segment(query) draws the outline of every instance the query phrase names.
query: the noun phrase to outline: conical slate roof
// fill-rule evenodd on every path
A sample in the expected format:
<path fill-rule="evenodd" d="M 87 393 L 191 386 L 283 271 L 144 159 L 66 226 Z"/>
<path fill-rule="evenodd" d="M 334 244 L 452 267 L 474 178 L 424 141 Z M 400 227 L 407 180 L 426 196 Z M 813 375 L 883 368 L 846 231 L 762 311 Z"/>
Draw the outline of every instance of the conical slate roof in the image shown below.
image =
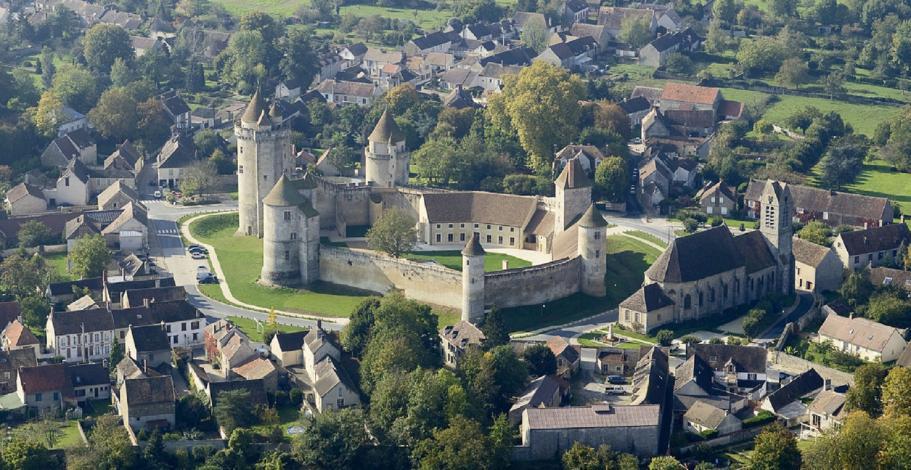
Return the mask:
<path fill-rule="evenodd" d="M 318 185 L 317 178 L 312 172 L 308 171 L 303 178 L 296 181 L 296 187 L 299 189 L 315 189 Z"/>
<path fill-rule="evenodd" d="M 263 112 L 265 105 L 259 90 L 257 89 L 249 102 L 241 119 L 244 123 L 256 124 L 259 120 Z"/>
<path fill-rule="evenodd" d="M 565 189 L 570 189 L 581 188 L 591 186 L 591 182 L 582 167 L 578 159 L 574 158 L 568 162 L 555 182 L 556 186 Z"/>
<path fill-rule="evenodd" d="M 300 194 L 293 183 L 288 178 L 286 174 L 282 176 L 266 197 L 262 200 L 265 205 L 285 207 L 296 206 L 308 202 L 306 198 Z"/>
<path fill-rule="evenodd" d="M 282 113 L 280 109 L 277 104 L 277 101 L 273 100 L 273 101 L 270 107 L 269 114 L 270 116 L 278 121 L 281 121 L 282 115 Z"/>
<path fill-rule="evenodd" d="M 473 233 L 461 253 L 466 256 L 481 256 L 485 254 L 485 251 L 481 245 L 479 237 L 477 233 Z"/>
<path fill-rule="evenodd" d="M 398 142 L 404 140 L 404 135 L 395 122 L 395 120 L 386 108 L 381 117 L 368 139 L 375 142 Z"/>
<path fill-rule="evenodd" d="M 607 223 L 601 214 L 596 210 L 594 205 L 590 205 L 588 209 L 582 216 L 579 221 L 580 227 L 589 228 L 606 227 Z"/>

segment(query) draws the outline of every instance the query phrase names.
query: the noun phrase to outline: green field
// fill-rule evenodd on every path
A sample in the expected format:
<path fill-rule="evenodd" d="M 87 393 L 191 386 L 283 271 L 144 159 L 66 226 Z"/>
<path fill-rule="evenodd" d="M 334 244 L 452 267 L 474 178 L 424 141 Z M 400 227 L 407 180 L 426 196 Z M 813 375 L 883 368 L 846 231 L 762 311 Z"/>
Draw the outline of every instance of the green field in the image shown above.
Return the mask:
<path fill-rule="evenodd" d="M 222 280 L 229 283 L 233 295 L 240 301 L 265 308 L 333 317 L 347 317 L 366 294 L 330 285 L 317 283 L 312 289 L 268 288 L 255 283 L 259 276 L 262 263 L 262 241 L 254 237 L 234 237 L 238 216 L 234 213 L 209 216 L 198 220 L 189 227 L 194 237 L 214 247 L 226 278 Z"/>
<path fill-rule="evenodd" d="M 887 198 L 897 203 L 905 209 L 911 209 L 911 174 L 892 171 L 888 163 L 880 160 L 875 160 L 864 165 L 864 169 L 854 182 L 846 186 L 844 190 L 850 192 Z"/>
<path fill-rule="evenodd" d="M 71 280 L 72 278 L 67 269 L 67 253 L 55 253 L 53 254 L 48 254 L 44 255 L 44 258 L 50 268 L 52 273 L 56 273 L 58 277 L 59 281 L 64 281 Z"/>
<path fill-rule="evenodd" d="M 434 261 L 441 265 L 454 270 L 461 271 L 462 267 L 462 256 L 460 251 L 456 250 L 448 250 L 444 251 L 435 251 L 411 252 L 404 255 L 405 258 L 415 261 Z M 529 261 L 505 254 L 488 252 L 484 256 L 484 264 L 485 272 L 492 272 L 502 270 L 502 261 L 507 260 L 509 269 L 531 266 Z"/>
<path fill-rule="evenodd" d="M 510 331 L 515 332 L 529 331 L 546 326 L 562 324 L 595 315 L 614 308 L 623 300 L 639 288 L 643 280 L 643 274 L 660 254 L 658 250 L 640 241 L 626 235 L 613 235 L 608 237 L 607 262 L 607 296 L 603 298 L 595 298 L 582 294 L 577 294 L 543 305 L 535 305 L 503 309 Z"/>
<path fill-rule="evenodd" d="M 624 235 L 633 237 L 648 241 L 662 247 L 666 247 L 667 245 L 666 241 L 654 235 L 647 233 L 643 231 L 635 230 L 623 232 Z"/>
<path fill-rule="evenodd" d="M 892 119 L 900 113 L 901 108 L 892 106 L 876 105 L 859 105 L 821 98 L 786 95 L 779 95 L 780 100 L 769 107 L 763 115 L 763 119 L 776 124 L 782 123 L 787 118 L 808 106 L 813 106 L 824 112 L 834 111 L 840 114 L 844 120 L 852 126 L 856 132 L 872 136 L 877 126 L 881 122 Z M 726 99 L 741 101 L 745 103 L 755 102 L 768 94 L 760 92 L 730 88 L 722 88 L 722 93 Z"/>
<path fill-rule="evenodd" d="M 263 332 L 258 327 L 256 322 L 251 319 L 231 316 L 227 318 L 252 340 L 258 342 L 264 342 Z M 304 331 L 304 328 L 278 324 L 278 331 L 285 333 Z"/>
<path fill-rule="evenodd" d="M 408 20 L 425 29 L 438 29 L 443 27 L 452 14 L 448 9 L 438 10 L 426 10 L 386 7 L 371 5 L 346 5 L 340 7 L 340 15 L 351 14 L 360 17 L 364 17 L 376 15 L 387 18 Z M 232 15 L 238 17 L 254 12 L 262 12 L 276 16 L 289 17 L 294 15 L 301 7 L 308 6 L 310 2 L 306 0 L 214 0 L 214 3 L 220 4 Z"/>

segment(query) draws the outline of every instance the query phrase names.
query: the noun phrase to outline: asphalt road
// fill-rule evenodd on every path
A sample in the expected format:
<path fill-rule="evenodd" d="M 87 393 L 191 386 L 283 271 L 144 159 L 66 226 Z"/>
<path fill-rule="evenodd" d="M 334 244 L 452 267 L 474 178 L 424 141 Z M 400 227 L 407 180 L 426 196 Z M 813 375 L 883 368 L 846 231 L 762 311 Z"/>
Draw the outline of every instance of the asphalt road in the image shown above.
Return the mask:
<path fill-rule="evenodd" d="M 797 294 L 799 301 L 798 306 L 789 314 L 781 318 L 754 341 L 760 343 L 767 343 L 777 340 L 783 332 L 785 325 L 790 322 L 795 322 L 812 308 L 814 304 L 814 299 L 811 294 L 802 292 Z"/>

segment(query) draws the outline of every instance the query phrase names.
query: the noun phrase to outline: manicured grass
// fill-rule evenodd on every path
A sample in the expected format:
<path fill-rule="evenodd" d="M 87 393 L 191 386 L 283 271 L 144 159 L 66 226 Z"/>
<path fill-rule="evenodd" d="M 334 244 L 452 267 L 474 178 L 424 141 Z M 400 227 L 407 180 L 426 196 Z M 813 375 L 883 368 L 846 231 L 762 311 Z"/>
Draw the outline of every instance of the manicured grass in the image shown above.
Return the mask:
<path fill-rule="evenodd" d="M 299 407 L 289 404 L 277 407 L 276 410 L 278 417 L 278 423 L 276 423 L 282 430 L 284 435 L 288 435 L 288 428 L 290 425 L 299 421 L 301 416 Z M 271 429 L 271 425 L 265 424 L 260 424 L 252 427 L 253 430 L 263 435 L 268 435 Z"/>
<path fill-rule="evenodd" d="M 602 313 L 615 307 L 641 285 L 644 272 L 655 260 L 660 253 L 654 248 L 636 239 L 622 235 L 608 236 L 607 263 L 607 296 L 600 298 L 591 297 L 584 294 L 575 294 L 559 300 L 542 305 L 535 305 L 503 309 L 504 316 L 511 332 L 531 331 L 543 327 L 562 324 Z"/>
<path fill-rule="evenodd" d="M 724 223 L 734 231 L 738 231 L 742 223 L 744 227 L 746 231 L 754 228 L 757 222 L 757 220 L 749 219 L 724 218 Z"/>
<path fill-rule="evenodd" d="M 864 165 L 864 169 L 853 183 L 846 186 L 844 190 L 850 192 L 887 198 L 898 203 L 905 209 L 911 209 L 911 173 L 903 173 L 892 170 L 888 163 L 881 160 L 875 160 Z"/>
<path fill-rule="evenodd" d="M 445 26 L 446 22 L 452 16 L 452 12 L 447 9 L 439 10 L 428 9 L 396 8 L 360 4 L 356 5 L 347 5 L 340 8 L 340 15 L 351 14 L 361 17 L 377 15 L 386 18 L 388 18 L 412 21 L 423 29 L 440 29 Z"/>
<path fill-rule="evenodd" d="M 53 273 L 56 273 L 60 281 L 72 280 L 72 277 L 67 269 L 67 253 L 55 253 L 53 254 L 48 254 L 44 255 L 44 258 Z"/>
<path fill-rule="evenodd" d="M 456 250 L 446 250 L 442 251 L 429 251 L 411 252 L 404 255 L 405 258 L 415 261 L 434 261 L 441 265 L 454 270 L 461 271 L 462 267 L 462 256 L 460 251 Z M 509 269 L 531 266 L 531 262 L 506 254 L 487 252 L 484 258 L 484 264 L 485 272 L 492 272 L 502 270 L 502 261 L 507 260 Z"/>
<path fill-rule="evenodd" d="M 214 215 L 200 219 L 190 225 L 190 230 L 194 237 L 214 247 L 226 278 L 221 282 L 228 282 L 234 296 L 241 301 L 266 308 L 334 317 L 347 317 L 366 294 L 337 286 L 319 283 L 309 289 L 269 288 L 256 284 L 262 264 L 262 241 L 254 237 L 242 237 L 234 236 L 238 218 L 236 213 Z"/>
<path fill-rule="evenodd" d="M 877 126 L 881 122 L 892 119 L 900 113 L 901 108 L 892 106 L 852 104 L 840 101 L 821 98 L 786 95 L 779 95 L 780 100 L 768 108 L 762 118 L 776 124 L 783 123 L 785 119 L 808 106 L 813 106 L 824 112 L 834 111 L 840 114 L 844 120 L 852 126 L 856 132 L 872 136 Z M 767 95 L 761 92 L 729 88 L 722 88 L 722 93 L 726 99 L 741 101 L 747 103 L 756 101 Z"/>
<path fill-rule="evenodd" d="M 230 14 L 239 17 L 252 12 L 264 12 L 271 15 L 284 16 L 291 16 L 301 7 L 309 4 L 308 0 L 214 0 L 214 3 L 222 5 Z"/>
<path fill-rule="evenodd" d="M 635 230 L 631 231 L 623 232 L 623 236 L 624 235 L 631 237 L 642 239 L 663 247 L 666 247 L 667 245 L 666 241 L 654 235 L 647 233 L 643 231 Z"/>
<path fill-rule="evenodd" d="M 641 346 L 648 346 L 648 344 L 636 341 L 626 341 L 612 346 L 606 343 L 601 342 L 599 339 L 603 337 L 607 332 L 603 330 L 598 330 L 582 334 L 578 339 L 581 346 L 587 347 L 612 347 L 620 349 L 635 350 L 639 350 Z"/>
<path fill-rule="evenodd" d="M 230 316 L 227 318 L 233 323 L 252 340 L 258 342 L 263 342 L 264 339 L 262 330 L 258 329 L 256 322 L 252 319 Z M 278 331 L 286 333 L 296 332 L 305 330 L 306 329 L 287 325 L 283 325 L 279 323 L 278 326 Z"/>
<path fill-rule="evenodd" d="M 59 449 L 63 449 L 77 447 L 82 447 L 84 444 L 79 433 L 76 420 L 70 420 L 63 424 L 66 426 L 61 428 L 63 433 L 60 439 L 57 443 L 54 448 Z"/>

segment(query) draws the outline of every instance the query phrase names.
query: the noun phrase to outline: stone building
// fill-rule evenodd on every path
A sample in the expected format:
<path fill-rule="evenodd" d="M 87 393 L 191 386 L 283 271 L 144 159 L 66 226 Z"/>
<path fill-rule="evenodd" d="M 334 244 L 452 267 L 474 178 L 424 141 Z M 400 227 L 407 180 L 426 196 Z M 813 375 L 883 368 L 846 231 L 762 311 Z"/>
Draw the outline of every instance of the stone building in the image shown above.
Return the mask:
<path fill-rule="evenodd" d="M 621 303 L 619 321 L 625 327 L 640 331 L 649 331 L 661 325 L 704 318 L 753 301 L 772 293 L 788 293 L 794 288 L 790 196 L 786 184 L 768 181 L 763 196 L 763 213 L 760 230 L 748 232 L 735 237 L 724 225 L 673 240 L 666 250 L 646 272 L 643 287 Z"/>

